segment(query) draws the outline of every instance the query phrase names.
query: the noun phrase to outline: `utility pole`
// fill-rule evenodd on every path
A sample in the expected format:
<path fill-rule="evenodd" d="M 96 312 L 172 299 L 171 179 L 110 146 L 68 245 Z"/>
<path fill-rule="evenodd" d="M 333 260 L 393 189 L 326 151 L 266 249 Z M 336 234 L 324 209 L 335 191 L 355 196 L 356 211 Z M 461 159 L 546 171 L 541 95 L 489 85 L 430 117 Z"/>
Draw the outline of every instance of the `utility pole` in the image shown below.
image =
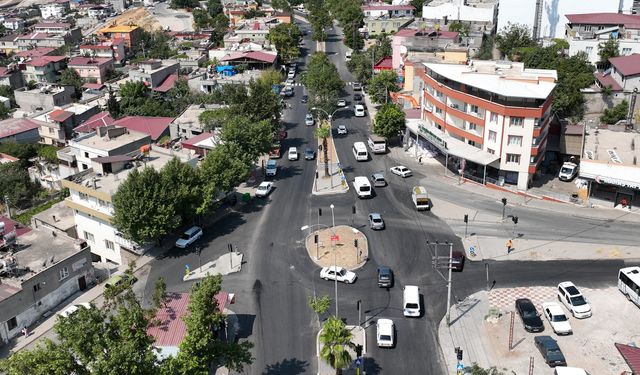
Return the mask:
<path fill-rule="evenodd" d="M 335 316 L 337 317 L 339 316 L 338 309 L 338 292 L 337 279 L 337 275 L 334 275 L 334 279 L 335 299 Z M 335 229 L 334 204 L 331 204 L 330 206 L 332 214 L 332 233 L 335 237 Z M 334 252 L 334 273 L 336 272 L 337 268 L 337 258 L 335 245 L 335 241 L 331 241 L 334 242 L 333 254 Z"/>
<path fill-rule="evenodd" d="M 447 282 L 447 305 L 446 320 L 448 327 L 450 324 L 450 309 L 451 297 L 452 281 L 453 243 L 448 241 L 442 244 L 441 245 L 437 240 L 434 245 L 435 251 L 435 256 L 433 256 L 433 266 L 438 272 Z M 448 257 L 438 257 L 438 246 L 440 245 L 449 246 L 449 253 Z M 445 268 L 445 266 L 448 270 L 448 277 L 446 277 L 438 270 L 441 268 Z M 431 242 L 427 241 L 427 245 L 429 246 Z M 446 259 L 446 263 L 442 262 Z"/>
<path fill-rule="evenodd" d="M 505 218 L 505 211 L 507 203 L 507 198 L 502 197 L 501 201 L 503 205 L 502 212 L 502 220 L 506 219 Z"/>
<path fill-rule="evenodd" d="M 449 243 L 449 264 L 448 269 L 449 267 L 448 278 L 448 283 L 447 310 L 447 317 L 446 319 L 448 327 L 450 324 L 450 307 L 451 295 L 451 291 L 452 281 L 451 283 L 452 275 L 452 259 L 453 243 Z"/>

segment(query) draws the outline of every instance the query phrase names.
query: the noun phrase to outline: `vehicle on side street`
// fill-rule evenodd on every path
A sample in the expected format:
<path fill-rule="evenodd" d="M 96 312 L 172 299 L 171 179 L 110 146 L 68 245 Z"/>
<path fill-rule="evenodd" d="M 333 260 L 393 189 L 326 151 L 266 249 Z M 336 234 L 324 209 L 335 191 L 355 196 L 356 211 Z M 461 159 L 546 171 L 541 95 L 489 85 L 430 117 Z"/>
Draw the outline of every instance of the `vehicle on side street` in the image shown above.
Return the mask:
<path fill-rule="evenodd" d="M 354 178 L 353 185 L 357 195 L 360 198 L 368 198 L 372 197 L 372 189 L 371 185 L 366 177 L 362 176 L 358 176 Z"/>
<path fill-rule="evenodd" d="M 347 105 L 346 100 L 342 99 L 339 99 L 337 102 L 337 106 L 340 107 L 346 107 Z"/>
<path fill-rule="evenodd" d="M 352 51 L 348 50 L 350 51 L 346 51 L 345 56 L 345 61 L 350 61 L 352 56 Z"/>
<path fill-rule="evenodd" d="M 557 296 L 559 301 L 561 301 L 574 317 L 580 319 L 592 317 L 592 311 L 590 306 L 586 299 L 573 283 L 569 281 L 559 283 Z"/>
<path fill-rule="evenodd" d="M 575 178 L 578 173 L 579 169 L 578 165 L 572 162 L 565 162 L 561 167 L 558 176 L 560 180 L 565 181 L 570 181 L 574 178 Z"/>
<path fill-rule="evenodd" d="M 362 89 L 362 84 L 359 82 L 354 82 L 353 85 L 353 90 L 356 91 L 361 91 Z"/>
<path fill-rule="evenodd" d="M 273 188 L 273 182 L 267 181 L 263 181 L 258 187 L 255 193 L 256 197 L 264 197 L 268 196 L 271 192 Z"/>
<path fill-rule="evenodd" d="M 358 93 L 355 93 L 353 97 L 355 103 L 357 104 L 361 104 L 362 100 L 363 102 L 363 98 L 362 94 Z"/>
<path fill-rule="evenodd" d="M 312 115 L 308 113 L 305 117 L 305 124 L 308 126 L 313 126 L 315 122 L 313 117 Z"/>
<path fill-rule="evenodd" d="M 356 104 L 358 105 L 355 105 L 354 112 L 355 117 L 364 117 L 366 116 L 366 112 L 364 106 L 360 104 Z"/>
<path fill-rule="evenodd" d="M 287 78 L 286 82 L 285 80 L 286 85 L 293 85 L 295 82 L 294 78 Z"/>
<path fill-rule="evenodd" d="M 377 346 L 381 348 L 390 348 L 394 347 L 395 343 L 395 327 L 393 321 L 390 319 L 378 319 L 376 323 L 376 336 Z"/>
<path fill-rule="evenodd" d="M 364 143 L 365 142 L 354 142 L 352 149 L 353 154 L 357 161 L 367 161 L 368 159 L 368 152 Z"/>
<path fill-rule="evenodd" d="M 372 213 L 368 215 L 369 227 L 374 230 L 381 230 L 385 229 L 385 225 L 384 221 L 379 213 Z"/>
<path fill-rule="evenodd" d="M 368 143 L 369 147 L 374 154 L 381 154 L 386 153 L 386 139 L 373 134 L 368 137 Z"/>
<path fill-rule="evenodd" d="M 530 299 L 526 298 L 520 298 L 515 301 L 515 308 L 523 323 L 525 330 L 529 332 L 541 332 L 544 330 L 544 326 L 539 314 Z"/>
<path fill-rule="evenodd" d="M 403 315 L 407 317 L 419 317 L 421 314 L 421 307 L 420 300 L 419 287 L 411 285 L 406 285 L 403 290 Z"/>
<path fill-rule="evenodd" d="M 192 244 L 203 236 L 203 229 L 197 226 L 193 226 L 184 232 L 176 241 L 175 246 L 179 248 L 185 248 Z"/>
<path fill-rule="evenodd" d="M 412 200 L 415 206 L 418 211 L 423 210 L 427 210 L 427 211 L 431 209 L 431 201 L 428 194 L 426 187 L 422 186 L 414 186 L 412 189 Z"/>
<path fill-rule="evenodd" d="M 293 86 L 292 86 L 288 84 L 282 90 L 280 94 L 280 95 L 285 97 L 289 97 L 293 96 L 294 92 L 293 90 Z"/>
<path fill-rule="evenodd" d="M 337 130 L 337 134 L 340 135 L 346 135 L 348 133 L 347 129 L 345 125 L 338 125 Z"/>
<path fill-rule="evenodd" d="M 305 160 L 314 160 L 315 158 L 315 151 L 311 148 L 306 148 L 304 152 L 304 156 Z"/>
<path fill-rule="evenodd" d="M 559 304 L 555 302 L 546 302 L 542 304 L 543 314 L 551 326 L 554 332 L 559 335 L 567 335 L 572 334 L 572 329 L 570 324 L 563 310 Z"/>
<path fill-rule="evenodd" d="M 130 276 L 127 272 L 122 274 L 113 276 L 105 282 L 105 288 L 115 288 L 119 287 L 123 285 L 130 285 L 134 284 L 137 280 L 138 279 L 134 276 Z"/>
<path fill-rule="evenodd" d="M 405 178 L 412 176 L 412 171 L 406 167 L 404 166 L 395 166 L 390 168 L 390 171 L 394 174 L 402 177 Z"/>
<path fill-rule="evenodd" d="M 76 312 L 81 309 L 90 309 L 91 307 L 90 303 L 86 302 L 81 302 L 83 303 L 74 304 L 57 313 L 57 315 L 67 318 Z"/>
<path fill-rule="evenodd" d="M 452 253 L 451 266 L 452 270 L 460 272 L 462 272 L 464 268 L 465 259 L 466 259 L 464 251 L 454 250 Z"/>
<path fill-rule="evenodd" d="M 546 336 L 535 336 L 534 342 L 541 354 L 546 363 L 551 367 L 560 366 L 566 366 L 566 361 L 564 356 L 561 350 L 556 341 L 552 337 L 544 335 Z"/>
<path fill-rule="evenodd" d="M 394 281 L 394 277 L 393 272 L 390 267 L 386 266 L 380 266 L 377 270 L 377 279 L 378 287 L 383 288 L 389 288 L 393 287 Z"/>
<path fill-rule="evenodd" d="M 387 183 L 383 174 L 381 173 L 374 173 L 371 178 L 371 182 L 372 182 L 374 187 L 383 187 L 387 186 Z"/>
<path fill-rule="evenodd" d="M 294 79 L 296 74 L 295 70 L 291 69 L 288 71 L 287 78 L 288 79 Z"/>
<path fill-rule="evenodd" d="M 325 267 L 321 269 L 320 273 L 320 277 L 325 280 L 335 280 L 349 284 L 354 283 L 357 277 L 355 273 L 347 270 L 341 267 L 329 266 L 331 267 Z"/>
<path fill-rule="evenodd" d="M 275 160 L 270 159 L 270 160 L 267 161 L 265 170 L 267 176 L 276 176 L 277 172 L 277 164 Z"/>
<path fill-rule="evenodd" d="M 293 161 L 298 160 L 299 157 L 298 152 L 296 147 L 290 147 L 288 151 L 288 160 Z"/>
<path fill-rule="evenodd" d="M 618 289 L 631 301 L 639 307 L 640 307 L 640 267 L 634 266 L 620 269 L 618 276 Z"/>
<path fill-rule="evenodd" d="M 281 145 L 280 141 L 277 141 L 276 143 L 275 141 L 268 153 L 269 158 L 274 159 L 278 159 L 282 157 L 281 149 Z"/>
<path fill-rule="evenodd" d="M 303 103 L 303 104 L 308 102 L 308 95 L 304 94 L 306 95 L 303 95 L 301 99 L 301 103 Z"/>

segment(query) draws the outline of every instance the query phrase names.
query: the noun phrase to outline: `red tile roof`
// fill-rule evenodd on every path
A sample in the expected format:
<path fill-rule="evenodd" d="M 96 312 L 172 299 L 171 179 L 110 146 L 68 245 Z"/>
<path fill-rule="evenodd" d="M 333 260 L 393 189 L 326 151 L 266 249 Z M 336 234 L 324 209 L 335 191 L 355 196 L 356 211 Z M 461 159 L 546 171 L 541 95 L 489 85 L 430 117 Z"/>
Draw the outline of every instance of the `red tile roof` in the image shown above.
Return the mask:
<path fill-rule="evenodd" d="M 3 77 L 7 75 L 8 69 L 7 67 L 0 67 L 0 77 Z"/>
<path fill-rule="evenodd" d="M 36 48 L 29 50 L 16 52 L 15 56 L 20 57 L 39 57 L 47 55 L 52 52 L 55 51 L 55 48 L 49 47 L 38 47 L 40 48 Z"/>
<path fill-rule="evenodd" d="M 633 75 L 640 74 L 640 54 L 633 54 L 633 55 L 610 58 L 609 61 L 621 74 L 625 76 L 629 76 Z"/>
<path fill-rule="evenodd" d="M 8 218 L 4 216 L 0 216 L 0 222 L 3 222 L 5 225 L 5 233 L 8 233 L 16 229 L 16 237 L 19 237 L 31 231 L 31 228 L 30 228 Z"/>
<path fill-rule="evenodd" d="M 105 111 L 97 113 L 88 119 L 78 127 L 74 128 L 74 131 L 81 133 L 89 133 L 93 131 L 98 127 L 112 125 L 115 121 L 109 114 L 108 112 Z"/>
<path fill-rule="evenodd" d="M 113 62 L 113 58 L 103 57 L 73 57 L 68 64 L 70 66 L 101 66 L 106 65 Z"/>
<path fill-rule="evenodd" d="M 214 134 L 209 132 L 203 132 L 203 133 L 188 139 L 181 142 L 183 144 L 181 145 L 193 146 L 202 141 L 210 138 L 214 136 Z"/>
<path fill-rule="evenodd" d="M 374 66 L 374 70 L 388 70 L 392 69 L 392 62 L 393 60 L 391 56 L 387 56 L 379 60 Z"/>
<path fill-rule="evenodd" d="M 13 136 L 18 134 L 27 132 L 39 128 L 39 123 L 34 120 L 27 118 L 11 118 L 4 120 L 0 121 L 0 139 Z"/>
<path fill-rule="evenodd" d="M 414 7 L 410 5 L 392 5 L 384 3 L 379 3 L 375 4 L 373 3 L 369 3 L 371 4 L 361 6 L 362 10 L 415 10 L 415 7 Z"/>
<path fill-rule="evenodd" d="M 59 122 L 63 122 L 69 118 L 74 115 L 74 113 L 66 111 L 60 109 L 56 109 L 56 110 L 51 111 L 48 115 L 49 118 L 55 121 Z"/>
<path fill-rule="evenodd" d="M 635 15 L 615 13 L 589 13 L 587 14 L 569 14 L 565 16 L 569 21 L 569 23 L 579 24 L 600 25 L 623 25 L 627 28 L 640 28 L 640 15 Z"/>
<path fill-rule="evenodd" d="M 272 54 L 267 53 L 258 51 L 247 51 L 245 52 L 238 52 L 227 55 L 223 57 L 221 61 L 230 61 L 240 59 L 251 59 L 265 62 L 272 63 L 276 60 L 277 56 Z"/>
<path fill-rule="evenodd" d="M 88 89 L 99 90 L 106 86 L 104 84 L 94 83 L 86 83 L 82 85 L 82 88 Z"/>
<path fill-rule="evenodd" d="M 623 89 L 620 85 L 610 74 L 604 75 L 603 74 L 598 72 L 599 73 L 594 73 L 595 79 L 599 82 L 602 87 L 606 87 L 608 86 L 610 87 L 612 91 L 622 91 Z"/>
<path fill-rule="evenodd" d="M 152 141 L 157 141 L 166 131 L 174 118 L 170 117 L 156 117 L 134 116 L 127 116 L 113 122 L 113 125 L 124 127 L 130 130 L 137 131 L 151 136 Z"/>
<path fill-rule="evenodd" d="M 26 65 L 37 67 L 40 67 L 45 66 L 51 63 L 59 62 L 64 60 L 68 57 L 64 56 L 42 56 L 31 59 L 30 61 L 27 61 Z"/>
<path fill-rule="evenodd" d="M 42 22 L 34 25 L 34 28 L 66 28 L 70 28 L 72 24 L 67 23 L 57 22 Z"/>
<path fill-rule="evenodd" d="M 55 37 L 55 35 L 41 32 L 36 32 L 28 34 L 21 35 L 16 39 L 25 40 L 43 40 Z"/>
<path fill-rule="evenodd" d="M 173 73 L 166 77 L 164 81 L 158 86 L 155 88 L 153 88 L 154 91 L 164 93 L 168 92 L 168 91 L 174 87 L 176 81 L 178 80 L 179 76 L 177 73 Z"/>
<path fill-rule="evenodd" d="M 155 338 L 155 345 L 160 347 L 179 346 L 186 334 L 186 325 L 182 318 L 188 314 L 189 293 L 169 293 L 166 307 L 160 308 L 154 317 L 160 324 L 148 328 L 146 333 Z M 229 294 L 225 292 L 220 292 L 215 297 L 219 310 L 223 311 L 229 302 Z"/>
<path fill-rule="evenodd" d="M 615 346 L 623 357 L 627 363 L 633 374 L 640 374 L 640 348 L 633 346 L 617 343 L 615 343 Z"/>

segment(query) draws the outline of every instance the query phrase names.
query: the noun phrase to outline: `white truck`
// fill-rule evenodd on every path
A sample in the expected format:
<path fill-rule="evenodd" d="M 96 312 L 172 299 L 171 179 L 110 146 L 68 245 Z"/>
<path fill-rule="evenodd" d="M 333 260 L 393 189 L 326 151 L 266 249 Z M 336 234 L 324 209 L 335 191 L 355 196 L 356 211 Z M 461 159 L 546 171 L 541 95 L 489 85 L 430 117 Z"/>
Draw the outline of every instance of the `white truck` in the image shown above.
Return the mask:
<path fill-rule="evenodd" d="M 412 200 L 417 210 L 430 210 L 431 206 L 431 201 L 428 195 L 427 189 L 422 186 L 414 186 L 412 190 Z"/>

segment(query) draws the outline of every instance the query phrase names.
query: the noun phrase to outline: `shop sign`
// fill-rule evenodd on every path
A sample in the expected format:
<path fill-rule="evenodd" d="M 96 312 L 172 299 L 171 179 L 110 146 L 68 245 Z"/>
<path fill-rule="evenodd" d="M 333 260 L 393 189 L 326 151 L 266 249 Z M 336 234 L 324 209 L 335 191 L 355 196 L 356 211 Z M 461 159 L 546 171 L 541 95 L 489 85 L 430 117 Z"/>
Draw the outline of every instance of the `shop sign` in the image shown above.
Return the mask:
<path fill-rule="evenodd" d="M 447 145 L 445 141 L 440 137 L 425 127 L 421 125 L 419 127 L 419 131 L 424 134 L 427 139 L 435 145 L 441 148 L 446 150 L 447 149 Z"/>

